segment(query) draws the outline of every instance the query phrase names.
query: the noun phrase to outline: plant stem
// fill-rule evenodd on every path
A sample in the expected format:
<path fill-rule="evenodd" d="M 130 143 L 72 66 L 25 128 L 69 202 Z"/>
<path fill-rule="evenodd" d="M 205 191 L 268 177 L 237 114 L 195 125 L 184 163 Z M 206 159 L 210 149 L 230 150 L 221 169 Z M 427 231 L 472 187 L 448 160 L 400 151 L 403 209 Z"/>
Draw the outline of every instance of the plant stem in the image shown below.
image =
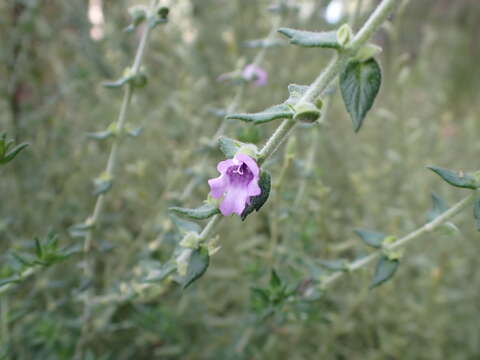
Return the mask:
<path fill-rule="evenodd" d="M 352 41 L 348 50 L 338 53 L 310 86 L 303 96 L 297 103 L 306 102 L 313 102 L 328 86 L 336 77 L 353 54 L 370 39 L 373 34 L 393 11 L 399 0 L 383 0 L 371 15 Z M 285 140 L 296 126 L 296 122 L 292 119 L 285 119 L 268 140 L 264 147 L 260 150 L 258 162 L 260 166 L 272 155 Z M 212 224 L 219 223 L 215 216 L 207 224 L 202 233 L 205 238 L 209 236 L 214 227 Z"/>
<path fill-rule="evenodd" d="M 307 181 L 310 176 L 313 172 L 315 161 L 315 156 L 318 142 L 319 134 L 318 124 L 314 129 L 311 130 L 311 137 L 310 142 L 311 142 L 308 156 L 306 162 L 305 176 L 302 179 L 298 187 L 297 194 L 294 201 L 294 208 L 296 208 L 301 204 L 305 191 L 307 185 Z M 324 99 L 324 103 L 322 108 L 322 112 L 320 120 L 319 119 L 320 124 L 323 124 L 328 115 L 330 109 L 331 103 L 332 94 Z"/>
<path fill-rule="evenodd" d="M 384 248 L 376 251 L 367 256 L 357 260 L 350 264 L 346 272 L 336 272 L 324 279 L 321 283 L 322 288 L 325 288 L 338 279 L 344 274 L 355 271 L 367 265 L 376 259 L 382 254 L 384 250 L 393 250 L 399 248 L 420 237 L 426 233 L 431 232 L 455 216 L 467 207 L 472 204 L 475 198 L 475 194 L 471 194 L 463 199 L 432 221 L 427 223 L 414 231 L 392 243 L 384 246 Z"/>
<path fill-rule="evenodd" d="M 237 88 L 233 100 L 226 109 L 227 115 L 235 112 L 242 100 L 247 82 L 242 82 Z M 220 137 L 224 134 L 228 126 L 229 120 L 223 119 L 210 142 L 210 146 L 216 146 Z M 185 188 L 180 197 L 180 201 L 183 201 L 190 196 L 199 179 L 196 175 L 190 181 Z M 267 43 L 276 36 L 276 30 L 279 26 L 280 18 L 274 20 L 270 31 L 266 38 Z M 263 46 L 251 63 L 258 66 L 263 60 L 265 56 L 267 48 Z M 207 157 L 203 157 L 198 168 L 203 169 L 207 164 Z"/>
<path fill-rule="evenodd" d="M 28 268 L 22 272 L 19 276 L 19 281 L 23 280 L 29 277 L 34 274 L 42 268 L 41 266 L 34 266 Z M 0 295 L 5 292 L 6 292 L 17 284 L 17 282 L 12 282 L 0 287 Z"/>
<path fill-rule="evenodd" d="M 105 172 L 109 177 L 113 178 L 117 162 L 118 152 L 122 138 L 122 133 L 126 123 L 127 113 L 134 91 L 134 87 L 132 83 L 128 83 L 125 89 L 116 127 L 118 134 L 112 145 Z M 94 277 L 93 270 L 93 261 L 88 256 L 92 247 L 94 231 L 103 212 L 105 199 L 105 194 L 100 194 L 97 198 L 92 216 L 88 219 L 92 227 L 87 230 L 83 251 L 85 259 L 84 266 L 85 277 L 92 282 Z M 80 337 L 75 350 L 75 359 L 81 359 L 83 348 L 86 341 L 91 314 L 90 292 L 88 290 L 84 300 L 84 308 L 82 318 L 83 323 Z M 143 32 L 135 56 L 131 71 L 133 76 L 139 73 L 141 64 L 145 53 L 146 47 L 152 28 L 147 22 L 144 25 Z M 149 14 L 155 8 L 156 0 L 151 0 L 149 8 Z M 93 287 L 93 284 L 88 285 Z"/>

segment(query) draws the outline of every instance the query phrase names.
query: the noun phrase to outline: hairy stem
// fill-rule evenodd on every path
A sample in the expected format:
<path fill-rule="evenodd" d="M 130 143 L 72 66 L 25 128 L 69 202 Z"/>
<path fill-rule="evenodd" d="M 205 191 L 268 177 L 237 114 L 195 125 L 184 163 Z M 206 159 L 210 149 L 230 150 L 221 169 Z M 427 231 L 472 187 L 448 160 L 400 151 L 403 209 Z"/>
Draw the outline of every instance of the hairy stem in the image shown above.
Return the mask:
<path fill-rule="evenodd" d="M 133 85 L 129 82 L 126 86 L 117 122 L 117 130 L 119 135 L 114 139 L 109 156 L 105 171 L 108 177 L 113 178 L 117 162 L 117 157 L 121 142 L 121 135 L 124 129 L 126 122 L 128 109 L 135 89 Z M 103 212 L 105 199 L 105 194 L 100 194 L 97 198 L 94 208 L 93 214 L 88 218 L 89 224 L 93 226 L 87 232 L 83 249 L 85 258 L 84 267 L 84 271 L 86 278 L 92 281 L 94 277 L 93 270 L 93 261 L 89 257 L 93 241 L 93 234 L 99 220 Z M 83 324 L 80 338 L 75 349 L 75 359 L 80 359 L 82 355 L 82 351 L 87 337 L 89 324 L 91 316 L 90 292 L 88 291 L 85 296 L 84 309 L 82 319 Z M 147 22 L 144 27 L 131 70 L 133 77 L 139 73 L 141 64 L 145 53 L 146 47 L 152 28 Z M 150 14 L 153 10 L 157 0 L 151 0 L 149 10 Z"/>
<path fill-rule="evenodd" d="M 347 62 L 357 50 L 367 42 L 374 33 L 393 11 L 395 7 L 399 2 L 398 0 L 383 0 L 371 15 L 354 38 L 348 50 L 339 53 L 327 66 L 324 70 L 309 87 L 298 103 L 305 102 L 312 102 L 322 93 L 341 71 Z M 264 147 L 260 150 L 258 162 L 260 166 L 273 154 L 291 133 L 297 123 L 292 119 L 285 119 L 268 140 Z M 204 238 L 210 235 L 214 228 L 214 225 L 220 221 L 215 216 L 207 224 L 205 228 L 202 232 Z"/>
<path fill-rule="evenodd" d="M 463 199 L 432 221 L 427 223 L 414 231 L 392 243 L 384 246 L 384 248 L 378 250 L 363 258 L 357 260 L 350 264 L 346 272 L 337 272 L 324 279 L 320 285 L 324 288 L 339 279 L 344 274 L 352 272 L 364 267 L 376 259 L 382 254 L 384 250 L 393 250 L 402 247 L 425 234 L 431 232 L 448 221 L 473 203 L 475 199 L 475 194 L 471 194 Z"/>

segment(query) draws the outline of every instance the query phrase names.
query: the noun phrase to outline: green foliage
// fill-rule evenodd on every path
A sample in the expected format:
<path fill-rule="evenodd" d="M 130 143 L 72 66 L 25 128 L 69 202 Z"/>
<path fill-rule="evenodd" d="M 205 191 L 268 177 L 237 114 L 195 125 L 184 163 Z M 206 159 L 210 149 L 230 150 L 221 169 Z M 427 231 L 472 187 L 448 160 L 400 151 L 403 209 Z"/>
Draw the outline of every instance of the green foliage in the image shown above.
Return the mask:
<path fill-rule="evenodd" d="M 180 279 L 180 281 L 184 290 L 188 287 L 201 277 L 206 271 L 209 265 L 210 260 L 209 254 L 207 249 L 201 247 L 201 248 L 194 250 L 191 255 L 188 262 L 187 272 L 185 276 Z"/>
<path fill-rule="evenodd" d="M 480 198 L 478 198 L 475 200 L 474 207 L 474 219 L 475 217 L 477 231 L 480 231 Z"/>
<path fill-rule="evenodd" d="M 432 200 L 432 209 L 428 212 L 427 217 L 427 221 L 430 222 L 434 220 L 443 213 L 448 210 L 449 206 L 448 206 L 447 202 L 438 195 L 436 193 L 432 192 L 431 196 Z"/>
<path fill-rule="evenodd" d="M 398 268 L 399 264 L 399 259 L 390 259 L 388 256 L 382 255 L 378 261 L 376 266 L 373 278 L 370 284 L 370 289 L 374 288 L 382 284 L 391 279 L 396 272 Z"/>
<path fill-rule="evenodd" d="M 90 261 L 95 262 L 95 282 L 85 282 L 83 256 L 74 256 L 46 268 L 38 265 L 33 276 L 16 278 L 24 265 L 10 254 L 17 253 L 27 262 L 37 258 L 33 238 L 51 225 L 60 235 L 59 247 L 82 246 L 84 239 L 68 236 L 66 229 L 85 220 L 76 230 L 84 235 L 95 198 L 90 195 L 92 175 L 101 174 L 114 136 L 102 141 L 86 141 L 84 133 L 103 130 L 116 119 L 122 94 L 96 85 L 103 79 L 113 79 L 130 61 L 138 43 L 138 33 L 121 32 L 129 20 L 125 11 L 132 1 L 103 2 L 106 19 L 104 39 L 92 41 L 85 1 L 0 1 L 1 79 L 0 130 L 32 146 L 1 170 L 0 186 L 0 278 L 12 282 L 0 295 L 2 327 L 0 354 L 9 359 L 72 359 L 81 334 L 84 289 L 92 291 L 92 321 L 87 338 L 88 356 L 98 359 L 293 359 L 378 359 L 399 357 L 403 360 L 474 359 L 478 356 L 478 293 L 480 274 L 474 271 L 480 247 L 471 208 L 454 218 L 460 229 L 455 238 L 444 239 L 438 229 L 411 243 L 392 284 L 367 292 L 375 262 L 353 273 L 334 272 L 319 265 L 318 259 L 361 259 L 371 251 L 351 231 L 360 225 L 403 236 L 424 223 L 426 210 L 432 205 L 428 193 L 439 185 L 438 179 L 421 170 L 427 164 L 451 164 L 451 168 L 477 170 L 479 122 L 476 98 L 480 83 L 475 71 L 480 49 L 472 44 L 480 9 L 469 1 L 409 1 L 375 39 L 385 50 L 380 56 L 385 87 L 368 116 L 372 124 L 354 136 L 339 94 L 333 95 L 321 126 L 310 128 L 299 125 L 292 134 L 296 144 L 294 153 L 286 152 L 286 142 L 264 165 L 277 183 L 283 171 L 283 180 L 272 190 L 267 207 L 244 222 L 232 217 L 218 225 L 220 251 L 210 257 L 209 272 L 185 292 L 175 284 L 176 264 L 168 261 L 186 232 L 199 233 L 203 226 L 168 213 L 169 205 L 193 207 L 205 200 L 208 179 L 217 175 L 215 164 L 225 156 L 202 144 L 211 144 L 221 119 L 207 111 L 211 108 L 228 109 L 242 85 L 243 92 L 233 111 L 264 109 L 284 97 L 285 86 L 292 82 L 311 83 L 329 61 L 333 51 L 282 46 L 268 47 L 260 65 L 269 72 L 269 84 L 264 87 L 216 82 L 217 76 L 253 61 L 259 49 L 239 47 L 245 40 L 266 37 L 272 18 L 263 2 L 227 1 L 172 1 L 171 24 L 154 30 L 144 59 L 150 82 L 134 96 L 126 118 L 131 127 L 146 126 L 140 138 L 122 142 L 113 190 L 104 202 L 104 216 L 96 225 Z M 326 2 L 315 2 L 315 10 L 308 14 L 308 2 L 296 1 L 301 13 L 289 12 L 280 25 L 305 29 L 331 29 L 322 19 Z M 224 136 L 261 146 L 278 124 L 273 121 L 260 126 L 228 121 Z M 275 268 L 289 295 L 269 312 L 271 268 Z M 445 185 L 440 193 L 450 206 L 465 194 Z M 267 291 L 257 310 L 252 287 Z M 322 279 L 340 274 L 341 278 L 323 291 Z M 374 3 L 365 1 L 357 26 L 370 12 Z M 239 136 L 252 128 L 256 131 L 255 142 Z M 292 157 L 284 171 L 285 155 Z M 26 4 L 23 12 L 15 3 Z M 183 191 L 193 181 L 189 192 Z"/>
<path fill-rule="evenodd" d="M 8 270 L 3 270 L 2 272 L 8 272 L 8 277 L 0 279 L 0 287 L 12 283 L 16 283 L 21 281 L 38 267 L 48 267 L 65 260 L 71 256 L 79 252 L 79 247 L 59 248 L 58 241 L 58 236 L 51 232 L 43 239 L 35 238 L 33 242 L 35 248 L 33 252 L 12 252 L 11 255 L 17 264 L 13 266 Z"/>
<path fill-rule="evenodd" d="M 221 136 L 218 141 L 220 150 L 222 151 L 226 158 L 233 158 L 243 144 L 240 142 L 230 138 L 223 136 Z"/>
<path fill-rule="evenodd" d="M 263 124 L 278 119 L 293 118 L 298 110 L 293 107 L 300 99 L 307 90 L 308 86 L 293 84 L 288 85 L 289 98 L 284 103 L 272 106 L 260 112 L 254 113 L 245 113 L 231 114 L 226 116 L 226 119 L 230 119 L 241 120 L 246 122 L 250 122 L 256 125 L 259 124 Z M 299 115 L 300 118 L 306 118 L 311 119 L 313 111 L 315 115 L 313 122 L 319 117 L 319 111 L 314 106 L 314 110 L 310 108 L 306 109 L 299 109 L 304 113 Z"/>
<path fill-rule="evenodd" d="M 263 320 L 267 317 L 271 316 L 275 311 L 280 309 L 284 304 L 287 301 L 291 298 L 294 293 L 294 290 L 288 288 L 287 284 L 282 280 L 274 269 L 272 269 L 269 284 L 266 288 L 255 287 L 251 288 L 251 306 L 253 310 L 259 314 L 259 318 Z"/>
<path fill-rule="evenodd" d="M 340 87 L 345 106 L 352 119 L 354 131 L 359 132 L 367 113 L 372 107 L 380 88 L 382 76 L 380 67 L 375 59 L 371 59 L 364 62 L 354 61 L 349 62 L 340 77 Z"/>
<path fill-rule="evenodd" d="M 336 260 L 320 260 L 318 261 L 321 266 L 329 270 L 334 272 L 341 271 L 348 271 L 348 266 L 349 264 L 347 260 L 343 259 L 340 259 Z"/>
<path fill-rule="evenodd" d="M 5 132 L 0 135 L 0 165 L 4 165 L 13 160 L 22 150 L 28 146 L 28 144 L 24 143 L 13 146 L 14 140 L 11 139 L 7 140 L 7 136 Z"/>
<path fill-rule="evenodd" d="M 304 47 L 318 47 L 325 48 L 340 49 L 341 47 L 337 39 L 337 31 L 323 32 L 315 32 L 299 30 L 288 28 L 280 28 L 278 32 L 290 39 L 290 44 L 298 45 Z"/>
<path fill-rule="evenodd" d="M 451 170 L 432 166 L 427 167 L 438 175 L 445 181 L 451 185 L 459 188 L 476 189 L 480 187 L 479 182 L 475 176 L 471 173 L 460 171 L 459 172 Z"/>
<path fill-rule="evenodd" d="M 192 209 L 179 207 L 170 207 L 169 210 L 177 214 L 196 220 L 200 220 L 209 218 L 219 213 L 219 209 L 211 204 L 204 204 L 197 208 Z"/>
<path fill-rule="evenodd" d="M 384 240 L 385 240 L 386 236 L 385 234 L 376 231 L 364 229 L 357 229 L 353 231 L 357 234 L 364 243 L 371 247 L 376 248 L 381 248 Z"/>
<path fill-rule="evenodd" d="M 267 123 L 274 120 L 288 118 L 292 118 L 295 112 L 288 105 L 284 104 L 278 104 L 270 107 L 260 112 L 254 113 L 243 113 L 227 115 L 225 119 L 230 119 L 241 120 L 246 122 L 250 122 L 256 125 L 261 124 Z"/>

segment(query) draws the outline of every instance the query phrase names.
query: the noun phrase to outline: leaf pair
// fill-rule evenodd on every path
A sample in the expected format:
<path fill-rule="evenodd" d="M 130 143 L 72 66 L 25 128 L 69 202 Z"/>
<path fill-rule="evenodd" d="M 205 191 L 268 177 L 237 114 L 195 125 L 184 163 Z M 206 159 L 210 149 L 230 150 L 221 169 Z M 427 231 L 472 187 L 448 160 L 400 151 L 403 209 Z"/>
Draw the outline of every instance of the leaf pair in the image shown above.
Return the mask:
<path fill-rule="evenodd" d="M 340 87 L 345 106 L 352 119 L 354 129 L 355 133 L 359 131 L 368 112 L 372 107 L 380 88 L 382 77 L 380 66 L 376 60 L 372 57 L 360 57 L 356 56 L 346 64 L 347 65 L 340 75 Z M 339 50 L 343 49 L 342 44 L 348 43 L 348 39 L 342 39 L 342 27 L 339 31 L 321 32 L 315 32 L 284 28 L 277 30 L 290 39 L 290 43 L 304 47 L 314 47 L 327 48 Z"/>
<path fill-rule="evenodd" d="M 7 140 L 5 132 L 0 135 L 0 165 L 6 164 L 14 159 L 22 150 L 28 146 L 28 144 L 24 143 L 14 146 L 14 140 L 11 139 Z"/>
<path fill-rule="evenodd" d="M 377 263 L 375 268 L 373 277 L 369 287 L 372 289 L 382 284 L 392 278 L 396 272 L 400 263 L 398 257 L 388 256 L 388 254 L 383 253 Z M 356 229 L 355 232 L 366 245 L 376 249 L 381 249 L 384 243 L 388 241 L 392 237 L 388 237 L 383 233 L 372 230 L 362 229 Z"/>

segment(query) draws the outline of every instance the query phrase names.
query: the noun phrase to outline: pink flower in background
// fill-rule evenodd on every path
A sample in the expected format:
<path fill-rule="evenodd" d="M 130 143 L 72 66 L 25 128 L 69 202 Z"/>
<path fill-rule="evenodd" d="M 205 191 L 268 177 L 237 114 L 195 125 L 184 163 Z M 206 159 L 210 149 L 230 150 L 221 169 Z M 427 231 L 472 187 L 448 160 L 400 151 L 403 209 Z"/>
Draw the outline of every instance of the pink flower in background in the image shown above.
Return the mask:
<path fill-rule="evenodd" d="M 248 64 L 244 69 L 242 73 L 243 78 L 247 80 L 248 81 L 253 81 L 253 84 L 258 87 L 266 85 L 268 81 L 268 74 L 266 70 L 265 70 L 259 66 L 254 64 Z"/>
<path fill-rule="evenodd" d="M 250 198 L 261 194 L 261 190 L 258 184 L 259 178 L 259 168 L 255 160 L 245 154 L 237 154 L 234 158 L 219 162 L 217 168 L 221 175 L 208 181 L 211 190 L 210 195 L 214 198 L 219 198 L 224 197 L 220 205 L 220 210 L 223 215 L 227 216 L 234 213 L 240 216 L 246 207 L 250 202 Z"/>

